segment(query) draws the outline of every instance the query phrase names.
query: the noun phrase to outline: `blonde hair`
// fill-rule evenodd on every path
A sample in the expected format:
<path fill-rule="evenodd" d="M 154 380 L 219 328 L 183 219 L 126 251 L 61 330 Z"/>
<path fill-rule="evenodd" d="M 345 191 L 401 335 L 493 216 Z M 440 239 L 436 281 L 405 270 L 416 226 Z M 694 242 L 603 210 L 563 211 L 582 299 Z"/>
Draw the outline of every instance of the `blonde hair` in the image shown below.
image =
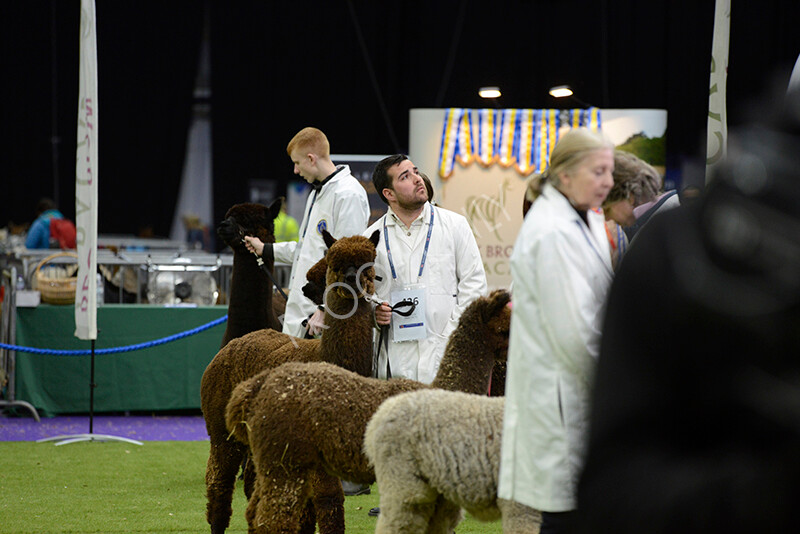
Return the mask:
<path fill-rule="evenodd" d="M 633 203 L 634 207 L 654 200 L 658 195 L 662 186 L 662 177 L 651 165 L 632 154 L 618 149 L 614 154 L 615 168 L 613 174 L 614 184 L 603 205 L 607 205 L 621 200 L 625 200 L 633 196 Z"/>
<path fill-rule="evenodd" d="M 542 183 L 542 173 L 537 172 L 532 175 L 528 180 L 524 198 L 524 200 L 532 204 L 538 197 L 541 193 Z"/>
<path fill-rule="evenodd" d="M 579 165 L 588 154 L 603 149 L 614 149 L 614 145 L 602 132 L 589 130 L 588 128 L 573 128 L 560 137 L 551 154 L 548 168 L 544 171 L 542 182 L 549 181 L 552 185 L 560 186 L 560 174 L 569 172 Z"/>
<path fill-rule="evenodd" d="M 287 154 L 291 157 L 292 153 L 297 149 L 302 149 L 307 150 L 319 157 L 326 158 L 330 157 L 330 147 L 329 142 L 325 134 L 319 129 L 312 127 L 306 127 L 299 131 L 291 140 L 287 146 Z"/>

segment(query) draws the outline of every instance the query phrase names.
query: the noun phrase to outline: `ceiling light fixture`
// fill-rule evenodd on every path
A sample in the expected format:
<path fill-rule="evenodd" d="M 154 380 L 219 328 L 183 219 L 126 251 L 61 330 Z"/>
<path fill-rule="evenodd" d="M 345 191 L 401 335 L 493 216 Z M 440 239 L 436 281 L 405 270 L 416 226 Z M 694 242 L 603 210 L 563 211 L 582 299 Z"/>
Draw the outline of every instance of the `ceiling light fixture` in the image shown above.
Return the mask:
<path fill-rule="evenodd" d="M 550 88 L 549 93 L 552 97 L 557 98 L 561 98 L 568 97 L 573 95 L 573 91 L 569 85 L 561 85 L 555 86 Z"/>
<path fill-rule="evenodd" d="M 493 86 L 488 86 L 486 87 L 481 87 L 478 93 L 481 98 L 490 99 L 497 98 L 501 96 L 501 91 L 500 93 L 499 87 Z"/>

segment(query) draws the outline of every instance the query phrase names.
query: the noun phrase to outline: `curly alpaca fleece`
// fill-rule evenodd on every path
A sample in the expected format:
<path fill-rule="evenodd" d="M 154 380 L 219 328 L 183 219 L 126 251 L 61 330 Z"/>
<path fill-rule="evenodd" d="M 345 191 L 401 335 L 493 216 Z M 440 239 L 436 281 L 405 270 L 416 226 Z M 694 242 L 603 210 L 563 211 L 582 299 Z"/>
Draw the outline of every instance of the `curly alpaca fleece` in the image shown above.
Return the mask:
<path fill-rule="evenodd" d="M 265 533 L 313 532 L 314 520 L 318 521 L 322 533 L 344 532 L 343 494 L 338 478 L 358 483 L 373 483 L 375 475 L 362 451 L 362 439 L 367 423 L 382 401 L 405 391 L 436 387 L 486 394 L 492 367 L 496 360 L 506 358 L 510 316 L 508 292 L 495 291 L 491 296 L 478 299 L 467 307 L 449 341 L 436 378 L 431 386 L 405 379 L 381 380 L 363 377 L 337 367 L 322 363 L 290 363 L 247 380 L 236 387 L 227 408 L 227 425 L 237 439 L 250 443 L 256 472 L 256 481 L 246 514 L 251 531 Z M 316 516 L 309 514 L 309 501 L 313 497 Z"/>
<path fill-rule="evenodd" d="M 321 339 L 305 340 L 296 338 L 271 329 L 258 330 L 232 340 L 220 350 L 205 370 L 201 383 L 201 405 L 210 441 L 210 450 L 206 471 L 207 517 L 212 533 L 221 533 L 227 528 L 232 512 L 231 504 L 236 477 L 240 466 L 248 454 L 248 446 L 230 438 L 225 423 L 225 409 L 234 388 L 242 381 L 291 361 L 331 362 L 368 377 L 372 371 L 372 305 L 362 298 L 354 299 L 362 290 L 367 293 L 374 292 L 374 268 L 359 269 L 364 265 L 374 261 L 378 232 L 370 238 L 356 236 L 335 240 L 325 231 L 325 239 L 328 246 L 326 275 L 329 282 L 339 282 L 353 289 L 342 293 L 329 292 L 327 299 L 327 310 L 336 314 L 338 318 L 326 312 L 325 322 L 327 329 Z M 249 463 L 244 472 L 245 494 L 249 497 L 252 493 L 254 474 Z M 359 273 L 361 279 L 357 280 L 355 273 Z"/>
<path fill-rule="evenodd" d="M 377 522 L 376 533 L 451 533 L 460 520 L 462 508 L 480 521 L 496 521 L 502 517 L 504 533 L 526 534 L 539 532 L 540 513 L 517 503 L 498 499 L 497 494 L 503 422 L 504 399 L 440 390 L 421 390 L 395 396 L 385 401 L 371 418 L 364 435 L 364 450 L 374 468 L 380 492 L 381 513 Z"/>

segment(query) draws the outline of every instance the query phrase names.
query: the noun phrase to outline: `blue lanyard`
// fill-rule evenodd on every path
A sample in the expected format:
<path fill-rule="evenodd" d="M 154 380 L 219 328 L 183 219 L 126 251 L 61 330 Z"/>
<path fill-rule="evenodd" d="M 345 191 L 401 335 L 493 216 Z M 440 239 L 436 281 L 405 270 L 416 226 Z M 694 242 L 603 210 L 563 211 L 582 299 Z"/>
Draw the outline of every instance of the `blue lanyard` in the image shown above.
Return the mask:
<path fill-rule="evenodd" d="M 605 268 L 607 272 L 609 272 L 613 275 L 613 271 L 611 271 L 604 261 L 602 256 L 595 246 L 586 230 L 589 229 L 588 225 L 584 225 L 581 221 L 576 220 L 575 222 L 579 227 L 587 242 L 587 243 L 595 254 L 598 259 Z"/>
<path fill-rule="evenodd" d="M 434 223 L 434 208 L 431 204 L 430 223 L 422 258 L 418 274 L 418 279 L 422 276 L 425 264 Z M 386 215 L 384 215 L 383 227 L 384 233 L 384 239 L 387 255 L 391 270 L 393 279 L 397 279 L 396 273 L 392 258 L 389 242 L 388 230 L 386 224 Z"/>

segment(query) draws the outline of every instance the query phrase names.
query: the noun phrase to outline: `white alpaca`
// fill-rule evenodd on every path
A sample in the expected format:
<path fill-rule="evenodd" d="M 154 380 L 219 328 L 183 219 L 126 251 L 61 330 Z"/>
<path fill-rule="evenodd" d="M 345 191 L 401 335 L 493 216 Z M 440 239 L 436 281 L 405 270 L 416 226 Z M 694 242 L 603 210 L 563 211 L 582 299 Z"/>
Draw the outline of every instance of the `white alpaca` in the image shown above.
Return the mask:
<path fill-rule="evenodd" d="M 504 399 L 464 393 L 432 389 L 399 394 L 384 401 L 368 423 L 364 438 L 364 451 L 374 467 L 380 494 L 380 512 L 375 533 L 428 533 L 451 533 L 461 519 L 461 507 L 480 521 L 495 521 L 502 518 L 504 533 L 538 533 L 541 520 L 539 512 L 515 502 L 498 499 L 497 492 L 503 421 Z"/>

